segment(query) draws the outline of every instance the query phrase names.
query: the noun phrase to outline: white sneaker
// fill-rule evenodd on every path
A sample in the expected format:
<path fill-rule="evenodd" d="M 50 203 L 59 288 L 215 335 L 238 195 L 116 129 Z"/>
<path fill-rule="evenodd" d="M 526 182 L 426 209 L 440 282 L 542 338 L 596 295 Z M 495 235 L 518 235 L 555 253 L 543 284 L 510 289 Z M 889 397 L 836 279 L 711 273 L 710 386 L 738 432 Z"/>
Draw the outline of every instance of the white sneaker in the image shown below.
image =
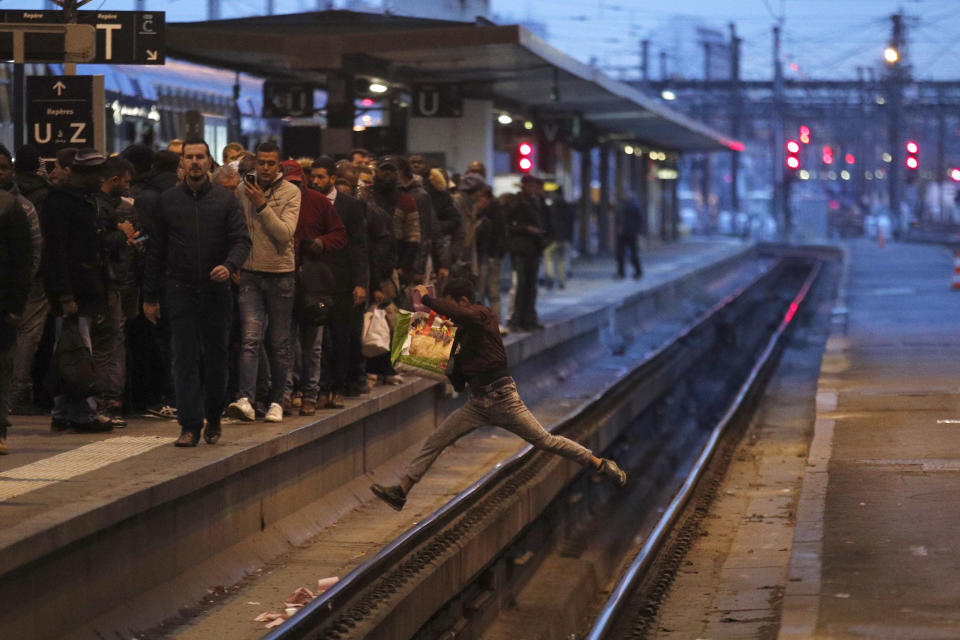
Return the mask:
<path fill-rule="evenodd" d="M 277 403 L 271 403 L 264 419 L 265 422 L 276 423 L 282 422 L 283 418 L 283 410 L 281 405 Z"/>
<path fill-rule="evenodd" d="M 226 412 L 227 417 L 239 420 L 250 421 L 255 421 L 255 412 L 249 401 L 246 397 L 242 397 L 228 406 Z"/>

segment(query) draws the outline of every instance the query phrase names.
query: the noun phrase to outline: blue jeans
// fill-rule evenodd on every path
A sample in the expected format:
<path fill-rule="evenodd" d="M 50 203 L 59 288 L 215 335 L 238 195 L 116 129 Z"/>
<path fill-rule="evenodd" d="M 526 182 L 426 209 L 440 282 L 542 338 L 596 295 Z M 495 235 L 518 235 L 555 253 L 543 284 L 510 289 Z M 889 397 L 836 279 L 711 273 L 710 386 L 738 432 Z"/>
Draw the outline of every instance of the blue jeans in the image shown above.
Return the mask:
<path fill-rule="evenodd" d="M 315 400 L 320 390 L 320 359 L 323 352 L 323 327 L 299 325 L 299 338 L 297 342 L 297 350 L 294 354 L 294 365 L 287 377 L 287 394 L 293 395 L 294 390 L 301 392 L 304 398 Z M 300 358 L 296 357 L 299 352 Z"/>
<path fill-rule="evenodd" d="M 211 282 L 198 286 L 187 285 L 171 281 L 166 286 L 166 311 L 161 310 L 167 318 L 172 336 L 172 366 L 179 425 L 183 430 L 198 433 L 202 428 L 205 417 L 210 424 L 218 424 L 225 404 L 229 357 L 228 349 L 232 312 L 232 294 L 229 284 Z"/>
<path fill-rule="evenodd" d="M 238 298 L 241 321 L 241 350 L 238 365 L 238 396 L 248 398 L 252 403 L 256 397 L 259 349 L 266 329 L 268 337 L 268 350 L 271 385 L 269 396 L 269 403 L 281 403 L 287 378 L 293 363 L 292 337 L 291 337 L 295 287 L 294 273 L 269 274 L 241 270 Z"/>

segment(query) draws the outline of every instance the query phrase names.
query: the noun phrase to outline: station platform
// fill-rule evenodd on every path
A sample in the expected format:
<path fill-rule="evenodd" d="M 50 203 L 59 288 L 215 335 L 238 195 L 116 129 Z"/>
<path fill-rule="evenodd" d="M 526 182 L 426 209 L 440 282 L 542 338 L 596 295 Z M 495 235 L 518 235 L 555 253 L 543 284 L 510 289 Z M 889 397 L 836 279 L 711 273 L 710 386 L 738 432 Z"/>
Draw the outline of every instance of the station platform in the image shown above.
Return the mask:
<path fill-rule="evenodd" d="M 312 418 L 288 417 L 282 424 L 224 422 L 224 434 L 217 445 L 183 450 L 171 446 L 180 430 L 174 421 L 134 416 L 125 429 L 99 435 L 50 432 L 49 417 L 14 416 L 8 439 L 11 454 L 0 459 L 0 602 L 0 627 L 19 637 L 62 637 L 64 629 L 75 629 L 74 637 L 96 637 L 100 630 L 89 619 L 116 609 L 120 596 L 153 615 L 179 609 L 249 573 L 258 572 L 279 553 L 303 543 L 313 531 L 328 528 L 342 555 L 310 570 L 342 573 L 381 543 L 368 530 L 383 511 L 360 513 L 349 529 L 336 530 L 342 515 L 373 499 L 366 488 L 370 478 L 387 478 L 454 405 L 434 380 L 412 377 L 400 387 L 377 387 L 338 411 L 321 411 Z M 644 279 L 615 281 L 612 261 L 578 262 L 565 290 L 542 291 L 538 306 L 545 331 L 509 335 L 505 341 L 513 370 L 591 331 L 598 331 L 614 320 L 612 310 L 626 300 L 648 297 L 652 306 L 683 293 L 670 285 L 750 255 L 752 246 L 735 240 L 695 240 L 658 248 L 644 255 Z M 463 458 L 470 471 L 451 483 L 459 465 L 455 457 L 450 473 L 436 475 L 436 488 L 424 484 L 423 505 L 411 504 L 411 519 L 440 504 L 522 444 L 516 438 L 488 439 L 488 447 Z M 568 407 L 555 402 L 537 414 L 545 423 L 564 414 Z M 246 546 L 240 566 L 217 555 L 226 548 Z M 392 520 L 381 534 L 389 541 L 408 524 Z M 317 505 L 308 522 L 297 511 L 306 504 Z M 188 568 L 205 564 L 207 573 L 190 575 Z M 261 532 L 268 532 L 254 543 L 248 541 Z"/>
<path fill-rule="evenodd" d="M 884 248 L 864 239 L 847 244 L 847 260 L 820 374 L 816 400 L 816 422 L 798 505 L 779 638 L 960 638 L 960 558 L 955 547 L 960 518 L 960 291 L 950 291 L 954 255 L 943 246 L 891 243 Z"/>

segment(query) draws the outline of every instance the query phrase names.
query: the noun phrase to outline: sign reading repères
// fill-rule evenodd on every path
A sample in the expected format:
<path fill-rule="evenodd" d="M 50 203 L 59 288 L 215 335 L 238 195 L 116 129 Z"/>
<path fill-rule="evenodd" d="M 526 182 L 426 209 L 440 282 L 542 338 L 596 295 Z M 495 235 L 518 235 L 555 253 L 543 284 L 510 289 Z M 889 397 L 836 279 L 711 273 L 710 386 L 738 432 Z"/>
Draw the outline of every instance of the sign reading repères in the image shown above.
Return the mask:
<path fill-rule="evenodd" d="M 92 63 L 161 65 L 165 64 L 165 12 L 127 11 L 77 11 L 77 23 L 92 25 L 96 30 L 96 53 Z M 37 24 L 57 24 L 63 21 L 63 12 L 47 10 L 0 10 L 0 23 Z"/>
<path fill-rule="evenodd" d="M 103 148 L 104 107 L 103 100 L 103 76 L 31 76 L 27 79 L 27 141 L 37 149 L 40 157 L 46 160 L 55 158 L 57 151 L 67 147 L 90 147 Z"/>

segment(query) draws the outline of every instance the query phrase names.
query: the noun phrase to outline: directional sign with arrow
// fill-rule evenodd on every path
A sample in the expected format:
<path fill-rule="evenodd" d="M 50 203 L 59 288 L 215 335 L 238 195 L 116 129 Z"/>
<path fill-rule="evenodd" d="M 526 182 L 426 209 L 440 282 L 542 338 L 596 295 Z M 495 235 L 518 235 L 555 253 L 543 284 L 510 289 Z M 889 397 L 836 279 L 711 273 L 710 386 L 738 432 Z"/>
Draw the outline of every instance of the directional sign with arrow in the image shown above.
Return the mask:
<path fill-rule="evenodd" d="M 105 147 L 104 133 L 105 117 L 103 76 L 31 76 L 27 79 L 27 142 L 36 147 L 41 158 L 47 160 L 55 158 L 57 151 L 66 147 L 95 147 L 101 149 Z"/>
<path fill-rule="evenodd" d="M 125 11 L 77 11 L 77 23 L 93 26 L 96 32 L 96 53 L 92 63 L 163 65 L 165 61 L 165 12 Z M 0 12 L 0 23 L 36 24 L 40 25 L 63 22 L 63 11 L 6 10 Z"/>

